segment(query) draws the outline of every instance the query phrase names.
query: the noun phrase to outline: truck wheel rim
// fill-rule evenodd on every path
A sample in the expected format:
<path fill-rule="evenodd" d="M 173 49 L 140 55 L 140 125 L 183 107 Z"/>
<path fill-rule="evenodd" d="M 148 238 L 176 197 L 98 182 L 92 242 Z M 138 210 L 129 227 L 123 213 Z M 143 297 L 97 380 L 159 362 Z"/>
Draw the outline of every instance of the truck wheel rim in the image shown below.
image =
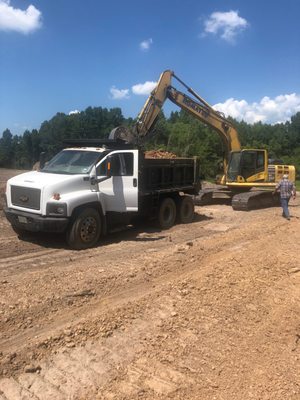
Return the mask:
<path fill-rule="evenodd" d="M 80 229 L 80 236 L 82 241 L 88 243 L 86 242 L 90 242 L 95 238 L 97 230 L 97 223 L 94 217 L 86 217 L 82 222 Z"/>

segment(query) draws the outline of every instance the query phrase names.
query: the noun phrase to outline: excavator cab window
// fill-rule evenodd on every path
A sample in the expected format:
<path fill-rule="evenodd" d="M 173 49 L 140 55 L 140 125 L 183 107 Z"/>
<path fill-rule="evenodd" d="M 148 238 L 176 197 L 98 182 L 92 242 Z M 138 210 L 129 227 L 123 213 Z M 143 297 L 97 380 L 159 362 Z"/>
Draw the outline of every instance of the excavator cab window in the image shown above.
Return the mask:
<path fill-rule="evenodd" d="M 256 165 L 258 170 L 260 169 L 264 170 L 265 158 L 265 152 L 263 151 L 259 152 L 257 152 L 257 160 Z"/>
<path fill-rule="evenodd" d="M 264 161 L 265 155 L 264 151 L 260 151 L 244 150 L 242 153 L 240 168 L 240 175 L 246 179 L 260 172 L 264 172 Z"/>
<path fill-rule="evenodd" d="M 246 179 L 260 172 L 263 172 L 265 168 L 265 151 L 261 150 L 244 150 L 238 151 L 231 152 L 228 166 L 227 177 L 229 181 L 235 181 L 239 175 Z"/>
<path fill-rule="evenodd" d="M 256 168 L 256 153 L 254 152 L 243 152 L 241 160 L 240 171 L 240 175 L 244 178 L 246 179 L 251 176 L 255 174 Z"/>
<path fill-rule="evenodd" d="M 240 172 L 241 155 L 242 153 L 238 151 L 236 152 L 231 152 L 228 166 L 228 170 L 227 175 L 229 180 L 231 181 L 235 181 Z"/>

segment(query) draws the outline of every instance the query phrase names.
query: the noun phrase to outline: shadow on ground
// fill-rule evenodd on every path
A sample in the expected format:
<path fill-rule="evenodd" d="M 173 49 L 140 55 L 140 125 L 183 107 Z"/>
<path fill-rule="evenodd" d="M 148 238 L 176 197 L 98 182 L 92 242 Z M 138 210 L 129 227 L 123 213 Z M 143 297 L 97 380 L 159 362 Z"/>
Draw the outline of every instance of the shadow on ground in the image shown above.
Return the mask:
<path fill-rule="evenodd" d="M 137 222 L 133 225 L 119 226 L 111 230 L 108 235 L 101 239 L 97 246 L 109 245 L 115 243 L 130 241 L 145 242 L 154 242 L 166 238 L 168 230 L 163 230 L 157 226 L 154 221 Z M 65 240 L 65 235 L 56 233 L 46 233 L 40 232 L 36 233 L 26 232 L 22 236 L 18 236 L 20 240 L 28 242 L 47 248 L 65 249 L 70 250 Z M 194 221 L 190 223 L 190 225 L 201 222 L 213 219 L 214 218 L 203 214 L 195 213 Z"/>

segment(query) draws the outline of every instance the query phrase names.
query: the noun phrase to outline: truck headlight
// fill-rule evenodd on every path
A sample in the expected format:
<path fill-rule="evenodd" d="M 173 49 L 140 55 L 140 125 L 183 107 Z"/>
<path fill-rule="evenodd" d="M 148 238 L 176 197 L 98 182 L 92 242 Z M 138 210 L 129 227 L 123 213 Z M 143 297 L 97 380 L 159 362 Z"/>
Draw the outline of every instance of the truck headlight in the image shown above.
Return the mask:
<path fill-rule="evenodd" d="M 52 216 L 66 216 L 67 214 L 67 204 L 65 203 L 47 203 L 46 212 L 47 215 Z"/>

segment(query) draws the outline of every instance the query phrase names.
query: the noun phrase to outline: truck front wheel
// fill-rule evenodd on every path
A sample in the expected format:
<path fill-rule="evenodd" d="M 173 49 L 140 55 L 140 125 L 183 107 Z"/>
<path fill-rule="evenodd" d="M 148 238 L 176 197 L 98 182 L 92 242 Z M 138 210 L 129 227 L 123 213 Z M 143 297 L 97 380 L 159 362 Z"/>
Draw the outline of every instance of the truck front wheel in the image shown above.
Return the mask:
<path fill-rule="evenodd" d="M 188 196 L 182 196 L 179 201 L 178 204 L 178 222 L 186 224 L 186 223 L 190 223 L 193 221 L 194 217 L 194 203 L 192 197 Z"/>
<path fill-rule="evenodd" d="M 163 199 L 160 205 L 159 209 L 158 218 L 158 222 L 161 229 L 167 229 L 173 226 L 175 222 L 176 218 L 176 207 L 175 203 L 173 199 L 169 197 L 168 197 L 164 199 Z"/>
<path fill-rule="evenodd" d="M 95 209 L 91 208 L 87 208 L 82 211 L 75 217 L 68 230 L 66 235 L 67 241 L 70 247 L 77 250 L 86 249 L 94 246 L 97 242 L 100 236 L 101 230 L 101 217 L 99 213 Z"/>

